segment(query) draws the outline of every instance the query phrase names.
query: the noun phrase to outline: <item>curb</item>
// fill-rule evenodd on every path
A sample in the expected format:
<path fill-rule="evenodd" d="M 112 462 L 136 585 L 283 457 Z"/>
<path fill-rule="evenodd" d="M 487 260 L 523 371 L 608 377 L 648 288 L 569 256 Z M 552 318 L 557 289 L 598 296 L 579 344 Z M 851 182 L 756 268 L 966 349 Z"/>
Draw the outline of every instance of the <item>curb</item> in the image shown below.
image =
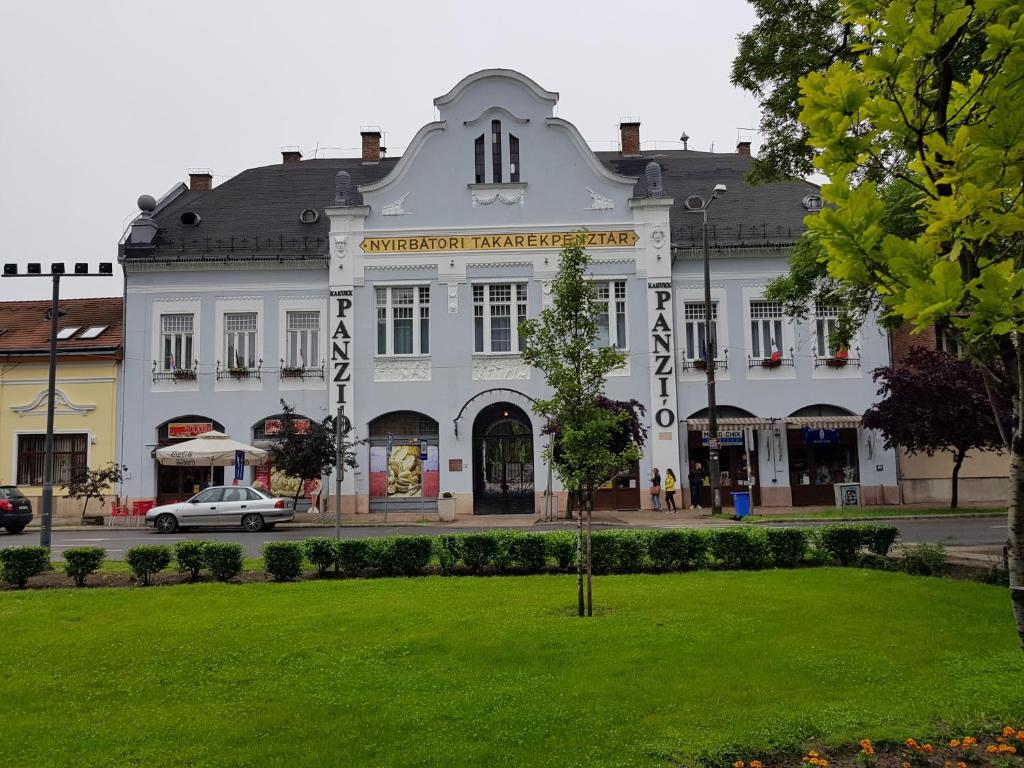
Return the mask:
<path fill-rule="evenodd" d="M 780 515 L 780 519 L 774 520 L 769 517 L 761 520 L 751 521 L 744 524 L 753 525 L 760 525 L 768 523 L 797 523 L 824 522 L 828 523 L 869 522 L 887 521 L 892 522 L 915 520 L 941 521 L 946 520 L 981 519 L 987 518 L 996 519 L 1005 517 L 1005 512 L 995 513 L 970 513 L 951 515 L 910 515 L 879 517 L 818 518 L 786 518 Z"/>

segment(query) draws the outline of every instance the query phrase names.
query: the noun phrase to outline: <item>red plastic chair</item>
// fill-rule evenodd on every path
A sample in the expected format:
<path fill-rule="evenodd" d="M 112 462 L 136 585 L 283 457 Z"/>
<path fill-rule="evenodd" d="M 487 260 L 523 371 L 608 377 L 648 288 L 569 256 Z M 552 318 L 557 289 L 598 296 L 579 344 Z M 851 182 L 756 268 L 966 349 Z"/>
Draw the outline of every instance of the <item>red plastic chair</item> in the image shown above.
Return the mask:
<path fill-rule="evenodd" d="M 111 502 L 111 513 L 107 520 L 107 525 L 112 526 L 116 525 L 120 521 L 121 521 L 126 523 L 130 515 L 129 508 L 125 505 L 120 505 L 116 502 Z"/>
<path fill-rule="evenodd" d="M 155 501 L 151 499 L 147 500 L 138 500 L 133 502 L 131 513 L 134 526 L 139 527 L 143 525 L 145 516 L 149 510 L 155 506 Z"/>

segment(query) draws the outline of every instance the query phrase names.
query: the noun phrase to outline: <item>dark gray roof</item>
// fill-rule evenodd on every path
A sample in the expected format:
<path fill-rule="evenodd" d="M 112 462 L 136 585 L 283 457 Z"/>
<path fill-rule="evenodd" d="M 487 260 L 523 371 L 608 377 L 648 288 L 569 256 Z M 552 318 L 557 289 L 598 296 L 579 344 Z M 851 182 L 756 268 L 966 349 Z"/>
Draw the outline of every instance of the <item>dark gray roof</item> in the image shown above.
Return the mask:
<path fill-rule="evenodd" d="M 376 164 L 341 158 L 307 160 L 248 169 L 207 192 L 185 191 L 155 214 L 159 229 L 154 248 L 137 250 L 121 246 L 125 258 L 298 259 L 327 255 L 329 224 L 323 209 L 334 204 L 335 174 L 344 169 L 351 174 L 354 188 L 382 178 L 393 168 L 398 158 L 388 158 Z M 817 193 L 817 186 L 803 181 L 751 186 L 743 181 L 753 160 L 746 156 L 677 150 L 649 152 L 640 156 L 624 157 L 617 152 L 597 152 L 598 158 L 610 169 L 624 175 L 639 177 L 635 195 L 641 198 L 647 194 L 644 168 L 652 159 L 662 164 L 664 195 L 673 197 L 672 244 L 678 247 L 698 247 L 701 243 L 701 216 L 685 212 L 683 201 L 693 193 L 708 197 L 716 184 L 726 184 L 729 191 L 709 208 L 709 241 L 712 246 L 744 247 L 791 244 L 803 233 L 804 196 Z M 184 212 L 195 212 L 202 218 L 198 226 L 187 226 L 180 221 Z M 309 225 L 299 220 L 304 209 L 315 209 L 320 219 Z"/>
<path fill-rule="evenodd" d="M 686 212 L 684 202 L 691 194 L 709 199 L 716 184 L 725 184 L 728 191 L 708 208 L 709 244 L 714 247 L 743 247 L 792 244 L 804 232 L 803 219 L 808 212 L 803 203 L 804 196 L 819 194 L 818 186 L 802 180 L 752 186 L 745 182 L 753 161 L 752 157 L 733 154 L 675 150 L 646 152 L 640 156 L 623 157 L 619 152 L 596 152 L 603 165 L 621 174 L 640 177 L 635 189 L 637 198 L 648 195 L 644 167 L 653 160 L 662 166 L 663 195 L 674 199 L 671 220 L 673 245 L 679 247 L 700 247 L 702 242 L 702 216 Z"/>

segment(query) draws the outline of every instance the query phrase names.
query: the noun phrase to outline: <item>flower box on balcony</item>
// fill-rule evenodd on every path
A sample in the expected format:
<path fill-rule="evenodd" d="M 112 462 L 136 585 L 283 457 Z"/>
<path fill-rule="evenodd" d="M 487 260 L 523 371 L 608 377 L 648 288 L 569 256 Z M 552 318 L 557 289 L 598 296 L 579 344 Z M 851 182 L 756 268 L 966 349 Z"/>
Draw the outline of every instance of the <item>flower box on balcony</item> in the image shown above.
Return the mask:
<path fill-rule="evenodd" d="M 281 378 L 303 378 L 305 369 L 301 367 L 283 367 L 280 374 Z"/>
<path fill-rule="evenodd" d="M 830 357 L 832 358 L 827 358 L 825 362 L 827 367 L 834 368 L 840 368 L 846 366 L 848 363 L 848 358 L 842 357 Z"/>
<path fill-rule="evenodd" d="M 189 369 L 175 369 L 173 372 L 173 376 L 174 380 L 195 381 L 196 379 L 196 374 L 195 370 Z"/>
<path fill-rule="evenodd" d="M 707 361 L 704 359 L 694 359 L 692 362 L 692 367 L 697 370 L 707 370 Z"/>
<path fill-rule="evenodd" d="M 229 374 L 232 378 L 239 379 L 247 378 L 250 373 L 250 369 L 243 367 L 233 367 L 228 369 Z"/>
<path fill-rule="evenodd" d="M 781 366 L 783 360 L 779 359 L 766 358 L 761 361 L 761 366 L 765 368 L 776 368 Z"/>

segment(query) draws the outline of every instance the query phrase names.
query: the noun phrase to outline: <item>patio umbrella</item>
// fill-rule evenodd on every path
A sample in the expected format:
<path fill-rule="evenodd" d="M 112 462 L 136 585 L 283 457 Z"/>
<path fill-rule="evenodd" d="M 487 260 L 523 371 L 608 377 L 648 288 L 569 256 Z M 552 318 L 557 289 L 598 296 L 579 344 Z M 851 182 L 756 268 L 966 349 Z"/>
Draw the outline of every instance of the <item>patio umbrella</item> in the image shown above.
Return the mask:
<path fill-rule="evenodd" d="M 209 431 L 187 441 L 156 449 L 156 459 L 162 464 L 172 466 L 207 466 L 211 467 L 218 466 L 230 466 L 234 464 L 237 451 L 243 451 L 246 465 L 262 465 L 267 461 L 268 451 L 239 442 L 218 431 Z"/>

